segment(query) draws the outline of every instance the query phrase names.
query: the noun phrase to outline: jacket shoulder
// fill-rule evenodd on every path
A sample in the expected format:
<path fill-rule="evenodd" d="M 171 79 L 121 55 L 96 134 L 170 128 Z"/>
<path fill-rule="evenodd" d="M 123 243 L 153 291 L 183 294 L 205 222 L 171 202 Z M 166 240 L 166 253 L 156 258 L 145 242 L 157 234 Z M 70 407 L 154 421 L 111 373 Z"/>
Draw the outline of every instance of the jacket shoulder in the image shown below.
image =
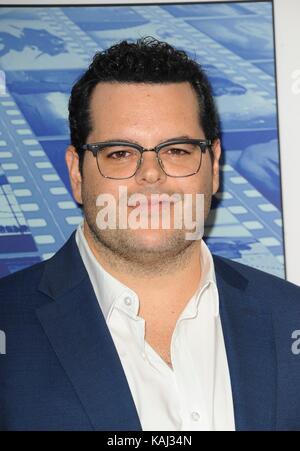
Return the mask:
<path fill-rule="evenodd" d="M 35 296 L 37 292 L 39 282 L 45 267 L 45 260 L 34 265 L 11 274 L 0 279 L 0 308 L 5 310 L 5 304 L 11 305 L 16 302 L 20 304 L 24 303 L 28 304 L 35 303 Z"/>
<path fill-rule="evenodd" d="M 278 305 L 283 304 L 286 309 L 287 303 L 293 303 L 298 310 L 300 309 L 300 287 L 286 280 L 258 269 L 242 264 L 220 256 L 213 255 L 215 265 L 216 273 L 220 273 L 229 280 L 232 284 L 236 283 L 237 277 L 241 280 L 245 287 L 245 294 L 256 299 L 257 301 L 268 305 L 273 304 Z"/>
<path fill-rule="evenodd" d="M 0 279 L 0 318 L 2 313 L 12 314 L 31 311 L 48 302 L 49 298 L 53 299 L 53 295 L 56 294 L 64 288 L 68 291 L 76 281 L 85 275 L 85 273 L 75 240 L 75 232 L 73 232 L 69 238 L 57 252 L 50 258 Z M 66 275 L 66 268 L 72 269 L 72 277 L 67 277 L 71 274 Z M 74 267 L 79 269 L 75 276 L 73 271 Z"/>

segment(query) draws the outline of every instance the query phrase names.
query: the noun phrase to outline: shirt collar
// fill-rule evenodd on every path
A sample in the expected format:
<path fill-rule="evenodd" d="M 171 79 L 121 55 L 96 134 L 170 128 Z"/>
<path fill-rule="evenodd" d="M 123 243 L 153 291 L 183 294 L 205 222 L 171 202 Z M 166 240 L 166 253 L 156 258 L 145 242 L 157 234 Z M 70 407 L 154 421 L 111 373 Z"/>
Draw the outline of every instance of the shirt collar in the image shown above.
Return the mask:
<path fill-rule="evenodd" d="M 114 306 L 116 300 L 121 297 L 126 298 L 137 299 L 136 293 L 105 270 L 96 258 L 90 248 L 83 232 L 83 224 L 79 224 L 77 228 L 75 236 L 79 251 L 90 278 L 94 290 L 105 319 L 107 321 Z M 137 314 L 137 302 L 134 302 L 131 307 L 133 311 L 131 312 Z"/>
<path fill-rule="evenodd" d="M 198 289 L 195 294 L 196 298 L 197 306 L 205 289 L 209 288 L 211 291 L 212 297 L 211 301 L 213 305 L 213 313 L 215 317 L 219 316 L 219 301 L 214 265 L 212 255 L 208 247 L 205 242 L 201 239 L 201 250 L 200 254 L 201 270 L 201 278 Z"/>
<path fill-rule="evenodd" d="M 75 236 L 77 245 L 81 256 L 90 278 L 94 290 L 105 319 L 107 322 L 116 302 L 121 298 L 125 300 L 129 298 L 133 300 L 131 305 L 126 307 L 127 312 L 130 310 L 133 315 L 137 315 L 139 306 L 139 302 L 137 294 L 132 290 L 106 271 L 94 255 L 89 246 L 83 232 L 83 224 L 79 224 L 77 228 Z M 203 291 L 209 287 L 213 292 L 212 300 L 213 306 L 213 313 L 216 318 L 219 314 L 219 301 L 213 259 L 209 249 L 203 240 L 201 240 L 201 251 L 200 255 L 202 272 L 198 289 L 189 302 L 184 310 L 184 314 L 194 314 L 197 310 Z"/>

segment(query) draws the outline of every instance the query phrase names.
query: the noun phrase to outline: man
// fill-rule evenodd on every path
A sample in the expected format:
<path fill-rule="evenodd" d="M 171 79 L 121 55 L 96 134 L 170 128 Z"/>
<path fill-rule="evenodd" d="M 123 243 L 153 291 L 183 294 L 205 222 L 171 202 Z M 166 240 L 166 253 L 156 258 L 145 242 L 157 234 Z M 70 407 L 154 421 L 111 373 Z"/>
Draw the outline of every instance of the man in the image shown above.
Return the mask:
<path fill-rule="evenodd" d="M 299 395 L 300 361 L 295 340 L 300 318 L 300 289 L 278 278 L 211 254 L 202 239 L 187 239 L 187 225 L 176 228 L 174 220 L 169 227 L 162 227 L 162 209 L 174 213 L 179 200 L 171 195 L 193 195 L 192 212 L 195 218 L 197 194 L 202 194 L 204 220 L 208 215 L 212 195 L 217 191 L 219 183 L 219 161 L 221 152 L 219 123 L 208 81 L 200 66 L 170 45 L 148 38 L 132 43 L 123 42 L 95 55 L 92 64 L 73 87 L 69 104 L 71 144 L 65 152 L 74 198 L 83 207 L 84 221 L 59 252 L 48 260 L 3 279 L 0 284 L 1 301 L 0 328 L 6 335 L 6 354 L 0 357 L 0 428 L 6 430 L 251 430 L 300 429 L 300 400 Z M 114 200 L 121 206 L 120 189 L 125 189 L 130 197 L 139 194 L 147 198 L 138 213 L 147 218 L 158 213 L 159 227 L 104 227 L 111 213 L 121 210 L 105 204 Z M 127 197 L 124 212 L 130 217 L 138 203 Z M 152 195 L 167 194 L 170 200 L 151 203 Z"/>

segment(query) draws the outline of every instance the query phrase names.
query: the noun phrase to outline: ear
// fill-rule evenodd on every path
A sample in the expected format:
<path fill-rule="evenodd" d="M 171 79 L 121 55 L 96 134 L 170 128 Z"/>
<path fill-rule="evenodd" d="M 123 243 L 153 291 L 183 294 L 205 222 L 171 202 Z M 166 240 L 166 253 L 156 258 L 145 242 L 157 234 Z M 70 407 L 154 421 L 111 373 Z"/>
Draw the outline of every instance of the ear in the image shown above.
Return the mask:
<path fill-rule="evenodd" d="M 219 139 L 218 139 L 213 142 L 212 148 L 213 152 L 214 159 L 213 157 L 212 174 L 212 180 L 213 188 L 212 193 L 214 194 L 218 191 L 219 185 L 219 164 L 221 153 L 221 144 Z"/>
<path fill-rule="evenodd" d="M 82 189 L 82 177 L 79 168 L 79 157 L 77 152 L 74 146 L 70 145 L 66 149 L 65 159 L 68 169 L 70 181 L 72 189 L 73 195 L 77 203 L 82 204 L 81 187 Z"/>

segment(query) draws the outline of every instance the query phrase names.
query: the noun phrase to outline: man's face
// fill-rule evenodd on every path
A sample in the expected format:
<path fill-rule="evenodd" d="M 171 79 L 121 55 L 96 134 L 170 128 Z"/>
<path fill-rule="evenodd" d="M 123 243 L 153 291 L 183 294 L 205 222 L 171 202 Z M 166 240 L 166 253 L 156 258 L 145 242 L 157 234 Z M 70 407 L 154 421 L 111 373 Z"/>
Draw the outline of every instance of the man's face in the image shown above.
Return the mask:
<path fill-rule="evenodd" d="M 214 156 L 213 164 L 208 149 L 202 156 L 201 168 L 197 174 L 187 177 L 174 178 L 166 175 L 159 166 L 155 152 L 144 152 L 142 164 L 133 178 L 122 180 L 114 180 L 103 177 L 98 170 L 96 159 L 90 151 L 85 153 L 82 178 L 78 168 L 78 157 L 73 147 L 69 146 L 66 156 L 74 196 L 77 201 L 83 204 L 85 220 L 85 231 L 91 235 L 95 241 L 104 245 L 116 253 L 136 261 L 157 258 L 158 255 L 177 255 L 193 243 L 185 238 L 186 229 L 173 228 L 167 230 L 161 227 L 157 229 L 111 229 L 101 230 L 97 227 L 96 218 L 99 208 L 95 203 L 99 194 L 108 193 L 113 195 L 118 203 L 119 187 L 127 187 L 128 196 L 134 193 L 141 193 L 149 197 L 152 193 L 161 194 L 192 194 L 194 200 L 196 193 L 203 193 L 205 198 L 205 220 L 209 212 L 212 194 L 217 191 L 219 182 L 219 168 L 220 144 L 218 140 L 213 144 Z M 87 139 L 87 144 L 110 140 L 124 140 L 134 142 L 149 149 L 162 142 L 181 136 L 204 139 L 206 138 L 199 122 L 199 107 L 196 94 L 189 83 L 152 84 L 128 83 L 99 83 L 94 89 L 90 103 L 90 112 L 92 123 L 92 130 Z M 133 207 L 127 206 L 128 216 Z M 171 203 L 171 214 L 174 207 Z"/>

